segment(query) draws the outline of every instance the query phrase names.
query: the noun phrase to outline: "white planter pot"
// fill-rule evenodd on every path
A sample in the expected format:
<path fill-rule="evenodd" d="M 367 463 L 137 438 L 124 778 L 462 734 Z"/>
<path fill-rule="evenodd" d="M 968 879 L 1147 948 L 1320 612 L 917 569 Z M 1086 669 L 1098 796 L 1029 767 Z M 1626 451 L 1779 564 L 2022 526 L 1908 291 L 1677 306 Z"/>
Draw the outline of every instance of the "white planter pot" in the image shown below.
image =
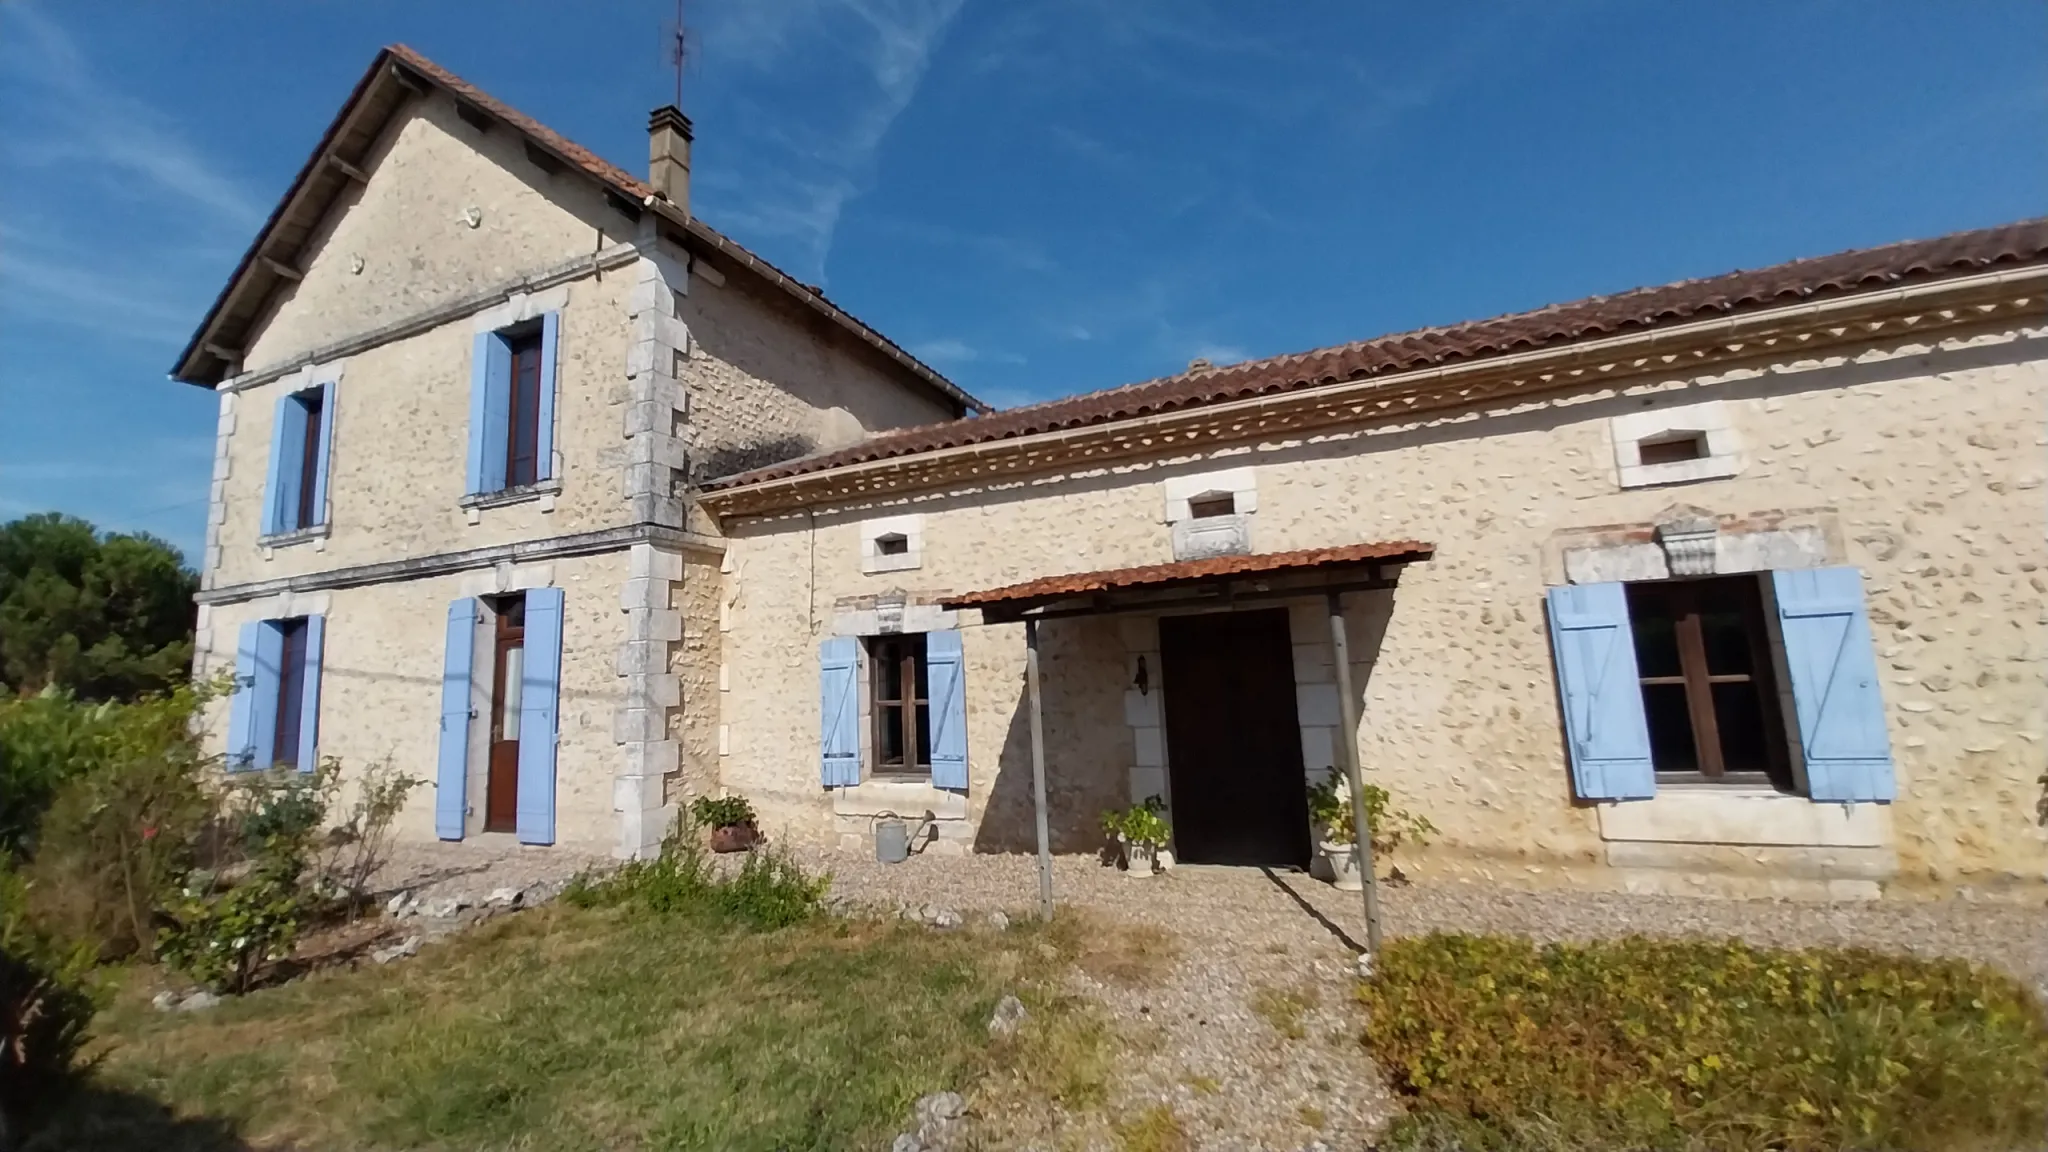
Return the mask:
<path fill-rule="evenodd" d="M 1329 873 L 1333 887 L 1345 891 L 1360 891 L 1363 887 L 1363 880 L 1359 867 L 1359 857 L 1355 844 L 1336 844 L 1325 842 L 1318 844 L 1318 853 Z"/>
<path fill-rule="evenodd" d="M 1124 842 L 1122 846 L 1128 876 L 1135 877 L 1148 877 L 1154 874 L 1158 850 L 1154 845 Z"/>

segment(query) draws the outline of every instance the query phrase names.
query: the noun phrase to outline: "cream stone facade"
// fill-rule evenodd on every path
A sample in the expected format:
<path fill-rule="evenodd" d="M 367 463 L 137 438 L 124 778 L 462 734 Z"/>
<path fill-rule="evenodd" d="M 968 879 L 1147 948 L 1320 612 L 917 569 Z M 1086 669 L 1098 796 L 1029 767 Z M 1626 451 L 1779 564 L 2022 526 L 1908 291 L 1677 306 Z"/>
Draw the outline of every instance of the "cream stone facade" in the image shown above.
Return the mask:
<path fill-rule="evenodd" d="M 1442 830 L 1436 843 L 1399 861 L 1405 871 L 1512 882 L 1838 898 L 1958 887 L 2037 894 L 2048 879 L 2048 833 L 2034 819 L 2048 725 L 2048 554 L 2042 526 L 2048 326 L 2004 323 L 1793 357 L 1747 357 L 1706 372 L 1649 371 L 1507 403 L 1354 424 L 1197 451 L 1136 451 L 1106 463 L 781 512 L 727 513 L 723 778 L 789 832 L 861 846 L 872 810 L 939 815 L 939 841 L 1004 852 L 1032 842 L 1022 627 L 931 608 L 926 626 L 960 628 L 965 654 L 968 783 L 963 800 L 894 783 L 874 802 L 819 785 L 817 722 L 789 707 L 818 681 L 818 643 L 836 632 L 871 634 L 875 603 L 919 605 L 1040 576 L 1173 562 L 1172 503 L 1206 472 L 1256 473 L 1256 553 L 1405 539 L 1435 542 L 1433 559 L 1407 567 L 1393 592 L 1350 593 L 1345 602 L 1361 723 L 1355 737 L 1365 775 Z M 1652 801 L 1574 802 L 1545 615 L 1546 590 L 1634 564 L 1671 574 L 1655 533 L 1673 512 L 1712 521 L 1717 573 L 1838 566 L 1858 569 L 1874 634 L 1897 801 L 1836 805 L 1764 788 L 1661 786 Z M 1158 661 L 1156 615 L 1051 619 L 1041 625 L 1051 823 L 1056 851 L 1099 849 L 1098 812 L 1171 790 L 1158 709 L 1175 690 Z M 1640 488 L 1617 456 L 1614 434 L 1704 403 L 1743 449 L 1730 473 Z M 1338 711 L 1322 597 L 1304 596 L 1288 608 L 1305 772 L 1316 778 L 1337 764 Z M 921 561 L 915 571 L 864 573 L 862 526 L 883 515 L 921 519 Z M 1149 657 L 1149 692 L 1133 688 L 1139 657 Z M 745 482 L 709 502 L 745 497 Z"/>
<path fill-rule="evenodd" d="M 1188 860 L 1287 865 L 1309 846 L 1305 792 L 1348 760 L 1440 831 L 1397 861 L 1406 872 L 1513 883 L 1838 899 L 1959 890 L 2037 897 L 2048 882 L 2048 835 L 2035 813 L 2048 763 L 2048 535 L 2045 531 L 2048 227 L 2037 222 L 1901 247 L 1775 268 L 1763 288 L 1732 277 L 1186 376 L 997 415 L 840 309 L 688 214 L 688 121 L 657 109 L 646 182 L 605 164 L 405 49 L 379 57 L 188 349 L 176 375 L 219 393 L 220 415 L 195 664 L 202 674 L 233 668 L 239 689 L 208 730 L 231 760 L 386 764 L 422 779 L 401 834 L 650 853 L 687 799 L 722 789 L 750 797 L 770 834 L 867 851 L 878 818 L 908 817 L 932 855 L 1036 848 L 1026 634 L 1037 636 L 1051 851 L 1102 851 L 1101 812 L 1157 796 Z M 1221 852 L 1195 834 L 1236 791 L 1282 804 L 1256 817 L 1279 839 Z M 1190 735 L 1193 714 L 1257 738 L 1238 764 Z M 1574 648 L 1561 637 L 1596 614 L 1621 648 Z M 1742 666 L 1702 639 L 1709 587 Z M 1677 638 L 1679 671 L 1648 669 L 1663 627 Z M 1833 621 L 1823 668 L 1807 620 Z M 1332 602 L 1351 658 L 1336 665 Z"/>
<path fill-rule="evenodd" d="M 636 855 L 658 843 L 679 804 L 716 786 L 721 542 L 690 521 L 691 488 L 705 472 L 841 446 L 882 430 L 955 418 L 977 403 L 832 305 L 687 215 L 687 154 L 679 180 L 654 156 L 661 196 L 402 48 L 379 57 L 194 340 L 176 375 L 216 390 L 221 404 L 194 667 L 201 675 L 234 670 L 237 694 L 208 719 L 210 738 L 235 761 L 297 760 L 338 759 L 346 785 L 373 763 L 425 780 L 399 822 L 401 836 L 453 840 L 514 835 L 490 830 L 495 755 L 517 756 L 517 839 Z M 495 484 L 476 478 L 483 434 L 486 342 L 541 332 L 535 479 Z"/>

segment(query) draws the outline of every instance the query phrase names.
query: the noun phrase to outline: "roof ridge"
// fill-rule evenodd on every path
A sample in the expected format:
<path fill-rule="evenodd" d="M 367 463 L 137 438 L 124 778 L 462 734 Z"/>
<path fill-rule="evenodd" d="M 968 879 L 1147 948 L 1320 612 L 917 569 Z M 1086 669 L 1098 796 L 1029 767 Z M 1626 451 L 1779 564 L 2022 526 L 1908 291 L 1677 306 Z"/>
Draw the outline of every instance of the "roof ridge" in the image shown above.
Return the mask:
<path fill-rule="evenodd" d="M 1533 348 L 1778 304 L 1786 295 L 1800 298 L 1857 291 L 1871 285 L 2048 257 L 2048 217 L 2037 217 L 1923 239 L 1905 240 L 1585 297 L 1522 311 L 1385 334 L 1365 339 L 1186 371 L 1002 410 L 974 419 L 895 430 L 853 445 L 710 481 L 707 488 L 727 489 L 831 468 L 1129 418 L 1245 397 L 1373 376 L 1434 363 L 1485 358 L 1521 348 Z"/>

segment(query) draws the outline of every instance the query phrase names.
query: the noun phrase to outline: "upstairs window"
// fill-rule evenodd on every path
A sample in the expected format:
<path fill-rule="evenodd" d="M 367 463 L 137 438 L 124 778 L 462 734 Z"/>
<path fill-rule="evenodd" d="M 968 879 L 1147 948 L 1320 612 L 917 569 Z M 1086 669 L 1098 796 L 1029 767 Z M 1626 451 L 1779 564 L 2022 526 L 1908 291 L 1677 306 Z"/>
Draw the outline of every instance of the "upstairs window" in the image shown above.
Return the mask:
<path fill-rule="evenodd" d="M 1235 515 L 1235 497 L 1233 493 L 1225 491 L 1212 491 L 1188 498 L 1188 503 L 1190 518 L 1203 519 Z"/>
<path fill-rule="evenodd" d="M 271 536 L 291 534 L 327 524 L 327 482 L 332 434 L 332 412 L 335 384 L 331 383 L 280 397 L 276 405 L 269 467 L 266 484 L 264 534 Z"/>
<path fill-rule="evenodd" d="M 471 410 L 468 453 L 467 492 L 473 496 L 529 487 L 553 478 L 553 435 L 557 340 L 559 313 L 549 312 L 534 322 L 476 336 L 473 352 Z"/>

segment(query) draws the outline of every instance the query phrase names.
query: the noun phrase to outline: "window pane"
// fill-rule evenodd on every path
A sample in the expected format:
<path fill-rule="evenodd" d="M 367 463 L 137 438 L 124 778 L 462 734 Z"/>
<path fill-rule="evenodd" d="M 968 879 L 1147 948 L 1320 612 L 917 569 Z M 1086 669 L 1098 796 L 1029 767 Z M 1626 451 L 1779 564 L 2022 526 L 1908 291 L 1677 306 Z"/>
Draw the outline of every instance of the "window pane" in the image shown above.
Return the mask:
<path fill-rule="evenodd" d="M 1642 690 L 1652 749 L 1653 768 L 1659 772 L 1698 772 L 1697 756 L 1684 685 L 1645 685 Z"/>
<path fill-rule="evenodd" d="M 924 638 L 921 634 L 916 637 L 912 646 L 912 656 L 915 666 L 914 679 L 916 699 L 929 699 L 929 679 Z"/>
<path fill-rule="evenodd" d="M 523 646 L 510 648 L 505 654 L 502 712 L 504 730 L 499 734 L 499 739 L 516 739 L 518 732 L 518 717 L 522 704 Z"/>
<path fill-rule="evenodd" d="M 899 705 L 884 705 L 877 708 L 878 722 L 878 762 L 883 765 L 900 767 L 903 763 L 904 753 L 902 734 L 903 708 Z"/>
<path fill-rule="evenodd" d="M 1709 674 L 1716 675 L 1753 673 L 1758 662 L 1752 652 L 1748 613 L 1757 599 L 1754 582 L 1741 580 L 1702 582 L 1699 601 L 1703 638 Z"/>
<path fill-rule="evenodd" d="M 1725 769 L 1731 772 L 1766 772 L 1770 767 L 1766 742 L 1768 738 L 1760 700 L 1755 685 L 1748 683 L 1724 683 L 1711 686 Z"/>
<path fill-rule="evenodd" d="M 305 658 L 306 626 L 303 618 L 276 623 L 281 636 L 281 664 L 272 763 L 297 763 L 304 685 L 303 679 Z"/>
<path fill-rule="evenodd" d="M 877 642 L 874 651 L 876 682 L 875 699 L 879 701 L 900 701 L 902 697 L 902 667 L 898 645 L 892 641 Z"/>
<path fill-rule="evenodd" d="M 931 762 L 931 739 L 930 710 L 928 705 L 918 705 L 917 712 L 918 765 L 927 767 Z"/>
<path fill-rule="evenodd" d="M 539 421 L 539 393 L 541 369 L 541 346 L 537 335 L 515 341 L 512 348 L 507 480 L 508 485 L 526 485 L 536 482 Z"/>
<path fill-rule="evenodd" d="M 1630 587 L 1628 601 L 1639 676 L 1646 677 L 1674 676 L 1682 674 L 1673 620 L 1667 599 L 1651 593 L 1639 593 L 1636 588 Z"/>

